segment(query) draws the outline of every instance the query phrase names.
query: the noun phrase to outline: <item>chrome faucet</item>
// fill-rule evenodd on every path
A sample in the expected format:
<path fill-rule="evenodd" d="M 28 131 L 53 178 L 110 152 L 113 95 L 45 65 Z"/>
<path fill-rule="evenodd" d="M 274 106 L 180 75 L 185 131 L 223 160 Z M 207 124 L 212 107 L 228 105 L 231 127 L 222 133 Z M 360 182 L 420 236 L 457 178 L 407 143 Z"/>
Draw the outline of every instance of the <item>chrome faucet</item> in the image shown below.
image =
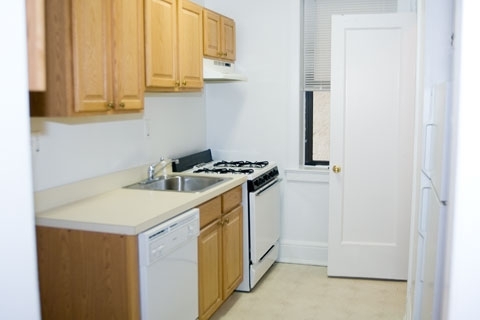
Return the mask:
<path fill-rule="evenodd" d="M 148 169 L 148 180 L 154 180 L 155 175 L 155 171 L 158 165 L 159 167 L 160 165 L 159 170 L 163 170 L 162 175 L 165 176 L 167 175 L 166 169 L 169 164 L 174 163 L 178 163 L 178 160 L 174 159 L 165 159 L 162 157 L 161 157 L 159 162 L 155 163 L 150 165 Z"/>

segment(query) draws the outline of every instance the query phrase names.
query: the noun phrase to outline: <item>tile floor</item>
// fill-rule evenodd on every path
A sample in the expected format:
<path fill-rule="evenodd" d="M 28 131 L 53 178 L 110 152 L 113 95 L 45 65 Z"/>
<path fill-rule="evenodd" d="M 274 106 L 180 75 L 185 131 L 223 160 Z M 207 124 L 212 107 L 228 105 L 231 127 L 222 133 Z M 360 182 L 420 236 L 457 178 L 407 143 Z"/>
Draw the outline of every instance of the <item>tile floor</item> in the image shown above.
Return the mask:
<path fill-rule="evenodd" d="M 406 281 L 386 281 L 361 279 L 327 278 L 325 267 L 316 266 L 276 263 L 254 289 L 251 293 L 234 292 L 231 296 L 212 317 L 211 320 L 239 320 L 272 319 L 317 320 L 321 319 L 370 320 L 382 319 L 389 320 L 400 320 L 404 318 L 406 299 Z"/>

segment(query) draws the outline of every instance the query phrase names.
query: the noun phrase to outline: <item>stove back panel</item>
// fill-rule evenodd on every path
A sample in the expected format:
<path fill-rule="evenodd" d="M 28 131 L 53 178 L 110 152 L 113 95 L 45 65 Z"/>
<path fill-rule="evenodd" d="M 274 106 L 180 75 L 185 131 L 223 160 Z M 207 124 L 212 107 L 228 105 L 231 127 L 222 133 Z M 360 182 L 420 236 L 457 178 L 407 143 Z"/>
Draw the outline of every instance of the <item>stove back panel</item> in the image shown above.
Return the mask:
<path fill-rule="evenodd" d="M 178 163 L 172 163 L 172 171 L 175 172 L 180 172 L 191 169 L 194 166 L 200 163 L 207 163 L 213 161 L 211 152 L 211 148 L 203 151 L 182 157 L 178 158 Z"/>

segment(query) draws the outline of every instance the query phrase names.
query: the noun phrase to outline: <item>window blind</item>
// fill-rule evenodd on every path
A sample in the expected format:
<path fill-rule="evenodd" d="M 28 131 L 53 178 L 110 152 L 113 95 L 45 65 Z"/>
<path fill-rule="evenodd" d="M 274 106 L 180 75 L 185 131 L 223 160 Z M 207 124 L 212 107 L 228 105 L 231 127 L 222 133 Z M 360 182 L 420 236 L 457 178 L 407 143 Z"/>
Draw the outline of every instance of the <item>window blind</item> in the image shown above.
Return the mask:
<path fill-rule="evenodd" d="M 330 91 L 330 61 L 331 39 L 331 15 L 336 14 L 358 14 L 391 13 L 397 11 L 397 0 L 304 0 L 303 35 L 304 71 L 304 87 L 305 91 Z"/>

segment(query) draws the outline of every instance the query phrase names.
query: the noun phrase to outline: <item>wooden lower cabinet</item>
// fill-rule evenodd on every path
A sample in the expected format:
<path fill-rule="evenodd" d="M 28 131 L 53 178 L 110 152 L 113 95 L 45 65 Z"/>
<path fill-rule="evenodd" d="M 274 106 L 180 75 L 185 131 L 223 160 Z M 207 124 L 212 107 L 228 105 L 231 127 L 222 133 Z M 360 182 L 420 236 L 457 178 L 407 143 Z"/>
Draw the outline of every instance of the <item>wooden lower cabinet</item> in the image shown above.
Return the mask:
<path fill-rule="evenodd" d="M 231 212 L 225 215 L 222 233 L 223 239 L 222 243 L 223 253 L 222 261 L 223 265 L 223 298 L 226 299 L 236 289 L 243 279 L 243 271 L 242 266 L 243 258 L 242 215 L 242 206 L 239 206 Z"/>
<path fill-rule="evenodd" d="M 198 250 L 199 294 L 199 319 L 208 319 L 220 306 L 223 302 L 222 291 L 222 281 L 221 277 L 222 271 L 222 249 L 222 229 L 219 218 L 213 222 L 202 230 L 198 239 Z"/>
<path fill-rule="evenodd" d="M 40 294 L 42 319 L 51 320 L 101 319 L 136 320 L 140 319 L 140 306 L 138 252 L 138 237 L 106 233 L 37 226 L 36 231 Z M 198 240 L 199 304 L 199 319 L 208 319 L 238 286 L 243 278 L 242 260 L 243 256 L 242 186 L 238 186 L 205 203 L 200 206 L 200 224 L 201 230 Z"/>
<path fill-rule="evenodd" d="M 243 280 L 243 208 L 241 204 L 241 186 L 226 192 L 220 196 L 200 206 L 201 231 L 198 240 L 199 290 L 199 319 L 209 319 L 213 314 L 233 292 Z"/>
<path fill-rule="evenodd" d="M 99 319 L 121 319 L 136 320 L 140 319 L 138 275 L 138 256 L 137 237 L 103 233 L 44 227 L 37 227 L 37 247 L 41 306 L 42 319 L 50 320 Z"/>

